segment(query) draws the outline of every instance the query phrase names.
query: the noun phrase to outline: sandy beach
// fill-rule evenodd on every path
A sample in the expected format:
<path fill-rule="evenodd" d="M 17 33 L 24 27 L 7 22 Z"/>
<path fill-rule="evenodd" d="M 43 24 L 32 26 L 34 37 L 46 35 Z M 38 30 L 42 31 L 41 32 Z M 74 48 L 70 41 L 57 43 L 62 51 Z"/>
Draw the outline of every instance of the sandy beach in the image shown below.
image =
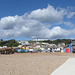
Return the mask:
<path fill-rule="evenodd" d="M 74 57 L 75 59 L 75 54 L 71 53 L 14 53 L 16 54 L 4 55 L 0 55 L 0 75 L 49 75 L 58 67 L 62 64 L 69 58 Z"/>

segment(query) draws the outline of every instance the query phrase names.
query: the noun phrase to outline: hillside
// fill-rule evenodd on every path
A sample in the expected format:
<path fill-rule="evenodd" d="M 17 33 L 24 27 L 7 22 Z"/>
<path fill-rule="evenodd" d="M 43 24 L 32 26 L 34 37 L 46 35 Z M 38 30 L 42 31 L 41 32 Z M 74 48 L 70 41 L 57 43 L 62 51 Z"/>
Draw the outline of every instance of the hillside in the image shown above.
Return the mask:
<path fill-rule="evenodd" d="M 7 41 L 0 41 L 0 46 L 4 46 L 13 47 L 20 45 L 19 44 L 17 41 L 13 40 L 9 40 Z"/>
<path fill-rule="evenodd" d="M 71 41 L 71 39 L 59 39 L 55 40 L 51 40 L 41 41 L 29 41 L 29 43 L 41 42 L 45 42 L 51 44 L 52 44 L 52 43 L 57 45 L 58 43 L 62 43 L 69 44 Z"/>

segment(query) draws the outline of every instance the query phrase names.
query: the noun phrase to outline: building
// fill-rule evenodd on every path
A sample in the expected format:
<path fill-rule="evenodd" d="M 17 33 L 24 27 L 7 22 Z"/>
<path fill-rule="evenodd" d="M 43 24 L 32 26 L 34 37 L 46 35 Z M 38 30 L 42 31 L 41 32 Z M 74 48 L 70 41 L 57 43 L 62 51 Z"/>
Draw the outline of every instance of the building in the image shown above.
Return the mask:
<path fill-rule="evenodd" d="M 72 40 L 71 46 L 72 44 L 72 50 L 74 54 L 75 52 L 75 40 Z"/>
<path fill-rule="evenodd" d="M 66 46 L 65 45 L 65 43 L 58 43 L 58 47 Z"/>

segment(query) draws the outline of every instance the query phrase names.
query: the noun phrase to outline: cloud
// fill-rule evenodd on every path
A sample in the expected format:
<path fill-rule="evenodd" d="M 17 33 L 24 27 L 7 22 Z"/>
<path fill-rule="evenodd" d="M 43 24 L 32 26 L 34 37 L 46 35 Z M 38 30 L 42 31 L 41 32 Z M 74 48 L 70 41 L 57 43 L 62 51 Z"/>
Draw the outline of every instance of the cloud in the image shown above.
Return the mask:
<path fill-rule="evenodd" d="M 62 21 L 63 21 L 64 17 L 66 14 L 66 10 L 61 8 L 56 8 L 56 10 L 53 6 L 49 5 L 48 6 L 47 8 L 39 9 L 35 10 L 30 13 L 25 13 L 24 15 L 20 16 L 17 15 L 13 16 L 9 16 L 1 18 L 0 23 L 0 36 L 1 34 L 0 38 L 7 38 L 18 37 L 22 36 L 20 37 L 25 37 L 39 39 L 52 39 L 61 38 L 65 37 L 69 35 L 72 35 L 72 32 L 74 36 L 74 33 L 75 29 L 71 30 L 67 30 L 62 28 L 58 26 L 56 26 L 52 28 L 50 28 L 52 22 L 54 23 L 58 23 Z M 64 22 L 66 26 L 67 25 L 73 25 L 69 22 Z"/>
<path fill-rule="evenodd" d="M 73 26 L 75 25 L 70 22 L 64 22 L 64 24 L 70 27 L 75 27 Z"/>
<path fill-rule="evenodd" d="M 60 9 L 56 8 L 56 10 L 53 6 L 49 5 L 48 6 L 47 8 L 39 9 L 32 11 L 28 16 L 28 18 L 35 19 L 41 22 L 58 22 L 63 20 L 63 16 L 66 14 L 66 10 L 64 9 L 62 9 L 58 8 Z"/>
<path fill-rule="evenodd" d="M 16 18 L 17 20 L 18 16 L 7 16 L 9 17 L 5 17 L 1 18 L 0 23 L 0 28 L 3 28 L 4 30 L 13 29 L 14 26 L 16 22 Z"/>
<path fill-rule="evenodd" d="M 75 14 L 75 12 L 69 12 L 67 16 L 68 18 L 72 18 Z"/>
<path fill-rule="evenodd" d="M 54 27 L 51 31 L 50 34 L 51 38 L 55 38 L 53 39 L 58 38 L 62 38 L 64 36 L 64 37 L 68 35 L 68 31 L 64 29 L 60 28 L 62 27 L 56 26 L 58 27 Z M 65 33 L 66 34 L 64 34 L 64 33 Z"/>

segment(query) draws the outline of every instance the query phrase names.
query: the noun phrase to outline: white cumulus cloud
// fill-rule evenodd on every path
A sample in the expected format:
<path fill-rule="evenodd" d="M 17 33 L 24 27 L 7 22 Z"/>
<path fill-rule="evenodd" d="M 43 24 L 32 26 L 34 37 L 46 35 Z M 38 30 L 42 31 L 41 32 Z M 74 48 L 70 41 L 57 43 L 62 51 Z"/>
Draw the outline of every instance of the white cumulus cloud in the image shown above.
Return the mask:
<path fill-rule="evenodd" d="M 53 6 L 49 5 L 48 6 L 47 8 L 39 9 L 32 11 L 28 16 L 28 18 L 35 19 L 42 22 L 57 22 L 62 21 L 65 14 L 66 14 L 66 10 L 64 9 L 60 9 L 56 8 L 56 10 Z"/>
<path fill-rule="evenodd" d="M 56 22 L 56 23 L 59 22 L 63 21 L 63 19 L 66 14 L 66 10 L 64 9 L 60 9 L 56 8 L 56 10 L 53 6 L 49 5 L 48 6 L 47 8 L 39 9 L 35 10 L 30 13 L 25 13 L 24 15 L 20 16 L 17 15 L 13 16 L 9 16 L 1 18 L 0 23 L 0 36 L 1 34 L 0 38 L 18 37 L 22 36 L 23 37 L 27 37 L 32 38 L 39 39 L 43 38 L 41 39 L 53 39 L 65 37 L 69 35 L 73 35 L 71 34 L 74 33 L 75 29 L 71 30 L 67 30 L 62 28 L 58 26 L 56 26 L 50 29 L 51 24 L 49 23 Z M 69 22 L 66 23 L 65 21 L 66 26 L 67 25 L 71 25 L 71 23 Z"/>

